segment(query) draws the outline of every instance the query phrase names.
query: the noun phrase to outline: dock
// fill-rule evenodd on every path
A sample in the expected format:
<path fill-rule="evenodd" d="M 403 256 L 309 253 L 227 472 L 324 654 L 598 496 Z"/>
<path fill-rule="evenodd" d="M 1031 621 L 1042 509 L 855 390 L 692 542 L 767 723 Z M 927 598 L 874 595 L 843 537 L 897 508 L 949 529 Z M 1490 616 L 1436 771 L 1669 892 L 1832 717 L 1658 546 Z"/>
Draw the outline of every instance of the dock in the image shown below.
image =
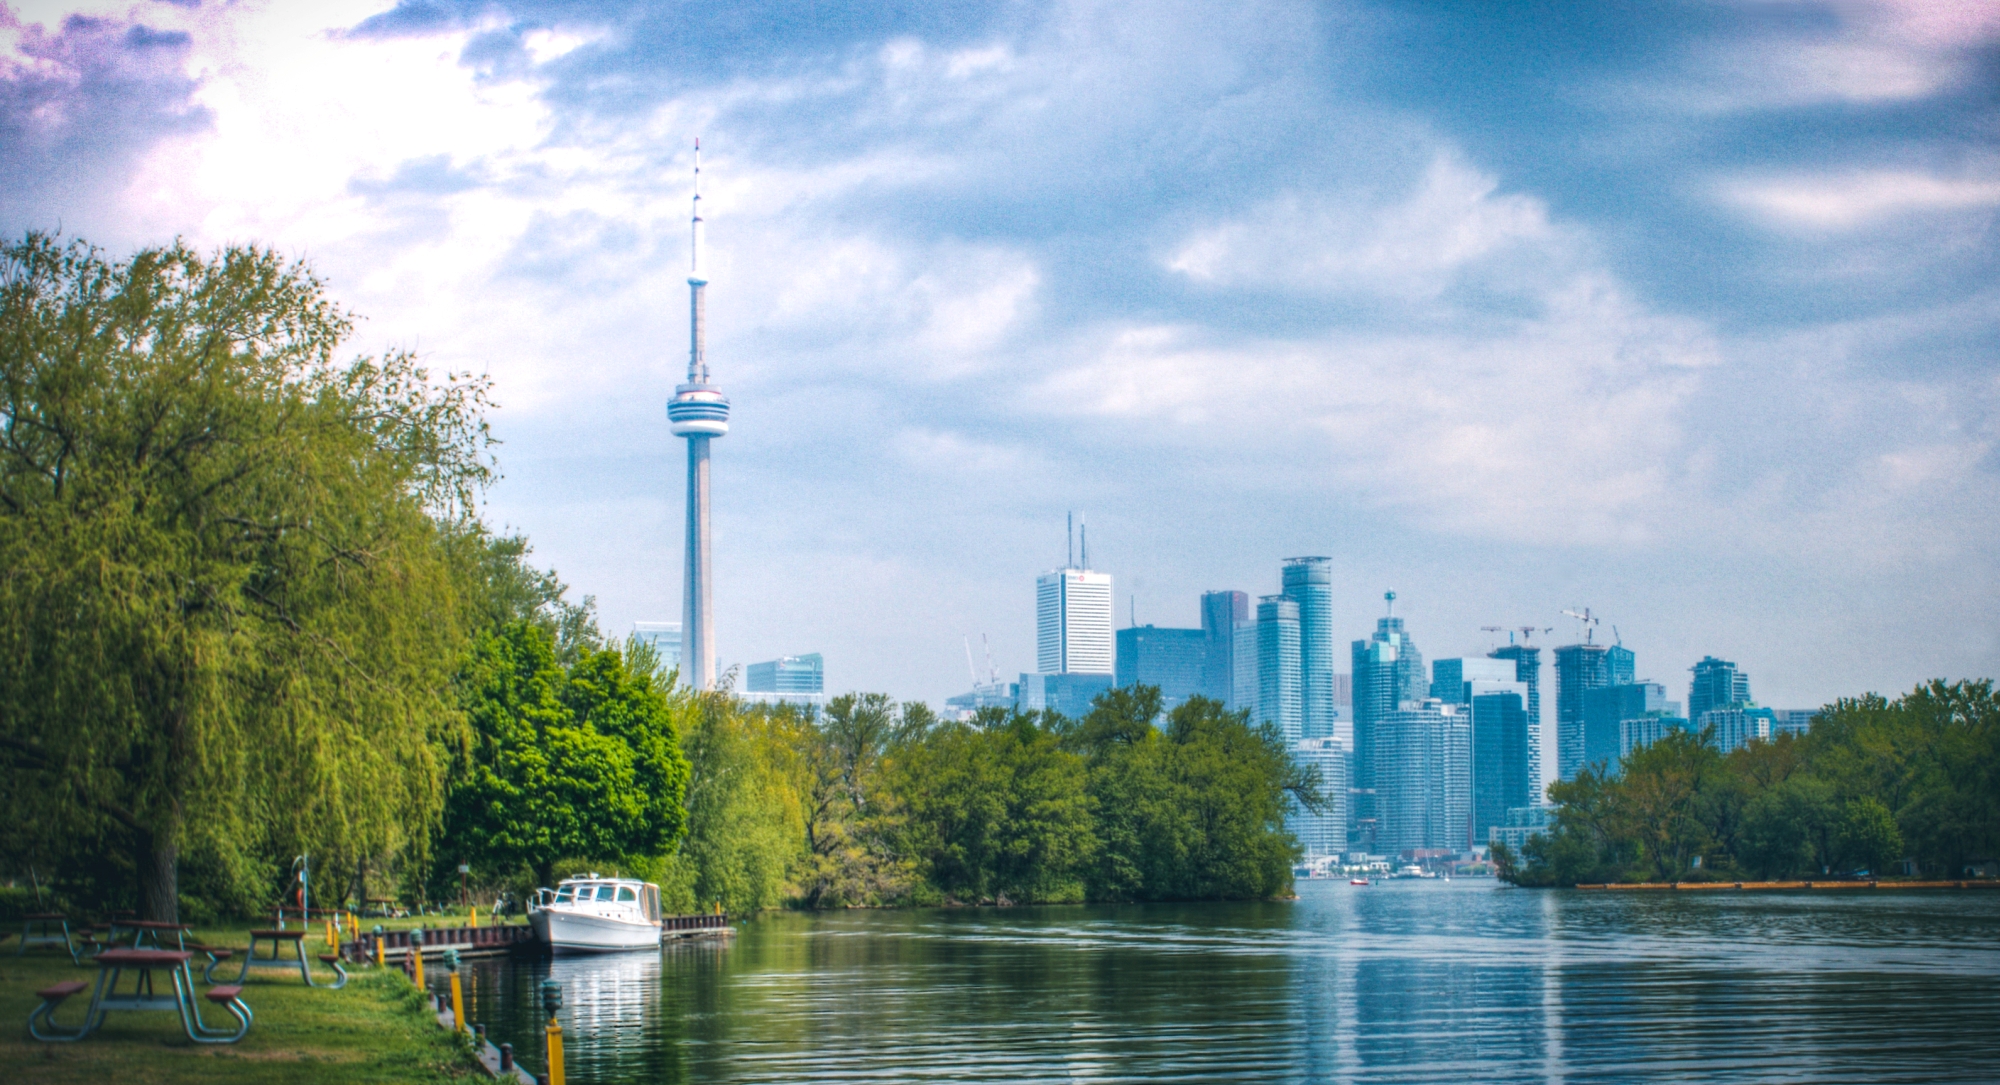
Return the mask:
<path fill-rule="evenodd" d="M 423 945 L 427 958 L 441 955 L 445 949 L 456 949 L 460 957 L 466 959 L 499 956 L 535 948 L 539 943 L 531 926 L 524 924 L 498 926 L 423 928 Z M 727 913 L 666 916 L 662 922 L 662 942 L 696 938 L 730 937 L 735 933 Z M 375 960 L 377 936 L 370 931 L 341 944 L 341 952 L 348 961 L 360 963 Z M 410 930 L 393 930 L 380 935 L 384 960 L 401 962 L 407 959 L 411 949 Z"/>

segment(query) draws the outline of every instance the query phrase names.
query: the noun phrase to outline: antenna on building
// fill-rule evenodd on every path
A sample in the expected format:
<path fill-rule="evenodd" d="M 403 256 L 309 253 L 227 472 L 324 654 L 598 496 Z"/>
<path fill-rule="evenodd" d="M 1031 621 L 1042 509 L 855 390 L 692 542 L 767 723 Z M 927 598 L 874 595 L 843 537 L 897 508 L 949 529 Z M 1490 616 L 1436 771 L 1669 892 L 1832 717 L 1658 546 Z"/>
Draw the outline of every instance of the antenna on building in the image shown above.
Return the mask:
<path fill-rule="evenodd" d="M 1075 515 L 1073 511 L 1067 514 L 1066 527 L 1067 536 L 1065 568 L 1075 568 L 1074 560 L 1075 556 L 1074 550 L 1075 536 Z"/>
<path fill-rule="evenodd" d="M 1387 604 L 1387 611 L 1389 616 L 1393 618 L 1393 608 L 1394 602 L 1397 596 L 1393 589 L 1385 592 L 1384 597 Z"/>
<path fill-rule="evenodd" d="M 1128 597 L 1129 610 L 1128 611 L 1128 625 L 1133 628 L 1136 628 L 1136 593 L 1130 593 Z"/>
<path fill-rule="evenodd" d="M 1081 554 L 1081 567 L 1087 571 L 1091 568 L 1088 553 L 1087 516 L 1079 516 L 1079 523 Z"/>

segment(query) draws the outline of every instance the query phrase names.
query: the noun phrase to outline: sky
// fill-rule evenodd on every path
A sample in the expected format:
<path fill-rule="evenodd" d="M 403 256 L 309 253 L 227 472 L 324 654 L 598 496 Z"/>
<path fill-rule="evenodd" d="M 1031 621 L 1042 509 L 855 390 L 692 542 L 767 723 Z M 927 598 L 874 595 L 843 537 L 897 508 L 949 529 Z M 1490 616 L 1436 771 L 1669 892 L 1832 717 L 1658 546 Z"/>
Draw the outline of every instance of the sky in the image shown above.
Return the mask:
<path fill-rule="evenodd" d="M 253 242 L 308 262 L 360 321 L 352 352 L 413 349 L 434 369 L 488 374 L 501 472 L 483 511 L 596 606 L 608 633 L 679 616 L 685 449 L 668 433 L 663 405 L 686 370 L 690 151 L 702 143 L 711 370 L 734 407 L 713 459 L 718 656 L 725 666 L 818 650 L 830 685 L 937 702 L 970 686 L 966 649 L 1007 676 L 1034 667 L 1034 577 L 1064 562 L 1066 514 L 1085 519 L 1093 566 L 1114 576 L 1119 624 L 1197 625 L 1200 591 L 1276 592 L 1283 557 L 1330 556 L 1341 640 L 1368 636 L 1388 590 L 1428 658 L 1484 653 L 1497 626 L 1536 626 L 1538 644 L 1577 640 L 1567 609 L 1590 608 L 1676 701 L 1702 655 L 1737 660 L 1761 703 L 1792 708 L 2000 670 L 2000 5 L 1957 2 L 1307 3 L 614 2 L 0 3 L 0 228 L 56 230 L 120 253 L 182 237 L 204 247 Z"/>

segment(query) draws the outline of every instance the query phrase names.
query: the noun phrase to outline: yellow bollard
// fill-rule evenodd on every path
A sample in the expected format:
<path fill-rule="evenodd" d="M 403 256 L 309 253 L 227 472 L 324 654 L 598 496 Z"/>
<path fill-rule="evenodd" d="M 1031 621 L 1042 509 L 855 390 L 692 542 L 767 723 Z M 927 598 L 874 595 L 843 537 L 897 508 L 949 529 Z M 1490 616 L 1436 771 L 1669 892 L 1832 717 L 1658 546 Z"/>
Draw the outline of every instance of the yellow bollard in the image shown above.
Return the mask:
<path fill-rule="evenodd" d="M 424 964 L 421 949 L 421 942 L 413 937 L 410 950 L 414 973 L 414 981 L 419 990 L 426 990 Z"/>
<path fill-rule="evenodd" d="M 325 947 L 330 951 L 338 949 L 338 942 L 335 936 L 334 923 L 330 917 L 325 920 Z"/>
<path fill-rule="evenodd" d="M 548 1079 L 551 1085 L 565 1085 L 563 1062 L 561 1031 L 556 1015 L 562 1003 L 561 986 L 552 978 L 547 978 L 539 986 L 543 1008 L 548 1015 L 547 1042 Z"/>
<path fill-rule="evenodd" d="M 469 908 L 469 923 L 471 928 L 478 929 L 478 909 L 476 903 Z"/>
<path fill-rule="evenodd" d="M 447 949 L 445 955 L 447 965 L 450 971 L 450 983 L 453 1018 L 454 1031 L 465 1031 L 462 989 L 458 957 L 456 949 Z"/>
<path fill-rule="evenodd" d="M 378 968 L 386 967 L 385 950 L 384 946 L 385 942 L 384 933 L 382 925 L 378 924 L 374 927 L 375 949 L 375 963 Z"/>

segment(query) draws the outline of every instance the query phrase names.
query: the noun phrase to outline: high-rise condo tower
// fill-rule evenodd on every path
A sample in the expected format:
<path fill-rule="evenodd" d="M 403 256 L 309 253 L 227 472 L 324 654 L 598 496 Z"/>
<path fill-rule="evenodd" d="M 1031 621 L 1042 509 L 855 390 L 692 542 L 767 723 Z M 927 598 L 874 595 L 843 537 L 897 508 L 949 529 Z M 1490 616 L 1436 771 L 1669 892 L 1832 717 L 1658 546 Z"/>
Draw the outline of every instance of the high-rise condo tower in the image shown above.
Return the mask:
<path fill-rule="evenodd" d="M 687 439 L 687 497 L 681 666 L 682 680 L 696 690 L 713 690 L 716 672 L 713 620 L 713 582 L 710 558 L 710 441 L 728 433 L 729 402 L 710 382 L 705 356 L 705 280 L 701 266 L 703 221 L 701 212 L 699 144 L 696 140 L 695 151 L 690 275 L 690 352 L 687 382 L 677 387 L 666 408 L 673 435 Z"/>

